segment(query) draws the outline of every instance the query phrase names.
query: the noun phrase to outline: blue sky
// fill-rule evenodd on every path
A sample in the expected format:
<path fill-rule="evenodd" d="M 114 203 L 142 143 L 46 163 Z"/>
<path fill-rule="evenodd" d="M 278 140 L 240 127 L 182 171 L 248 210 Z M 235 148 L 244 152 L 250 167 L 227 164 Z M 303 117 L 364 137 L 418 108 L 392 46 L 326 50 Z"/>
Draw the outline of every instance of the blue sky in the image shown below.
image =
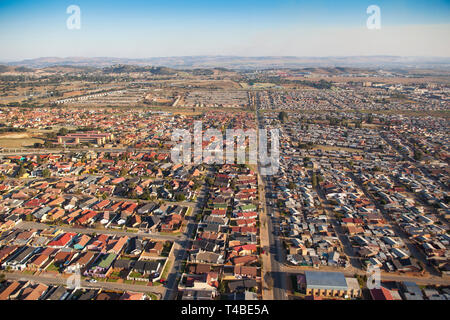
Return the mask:
<path fill-rule="evenodd" d="M 247 0 L 207 1 L 203 0 L 89 1 L 80 0 L 60 1 L 0 1 L 0 60 L 15 60 L 48 56 L 86 56 L 91 57 L 100 56 L 137 58 L 167 56 L 200 55 L 233 55 L 254 56 L 277 55 L 315 56 L 365 55 L 450 56 L 450 0 L 408 1 L 390 0 L 386 1 L 372 0 L 345 1 L 317 0 L 313 1 L 257 0 Z M 81 30 L 68 30 L 66 26 L 67 15 L 66 8 L 73 4 L 81 8 Z M 381 30 L 368 30 L 366 26 L 367 15 L 366 8 L 374 4 L 381 8 Z"/>

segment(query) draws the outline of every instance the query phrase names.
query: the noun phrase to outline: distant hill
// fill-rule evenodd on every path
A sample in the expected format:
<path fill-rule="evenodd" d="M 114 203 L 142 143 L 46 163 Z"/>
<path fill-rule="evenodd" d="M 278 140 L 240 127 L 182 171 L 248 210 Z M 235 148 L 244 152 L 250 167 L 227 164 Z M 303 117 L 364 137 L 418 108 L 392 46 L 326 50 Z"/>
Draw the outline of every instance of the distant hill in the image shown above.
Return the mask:
<path fill-rule="evenodd" d="M 295 57 L 285 56 L 250 57 L 228 56 L 185 56 L 183 57 L 167 57 L 136 59 L 105 57 L 85 58 L 87 57 L 69 57 L 65 58 L 51 57 L 24 60 L 15 62 L 3 63 L 8 66 L 20 66 L 30 68 L 42 68 L 58 66 L 85 67 L 109 67 L 119 65 L 148 66 L 164 67 L 180 69 L 211 68 L 247 69 L 290 68 L 296 68 L 317 67 L 322 68 L 331 67 L 337 69 L 334 71 L 345 73 L 345 68 L 436 68 L 441 69 L 443 68 L 450 69 L 450 58 L 436 57 L 410 57 L 388 56 L 364 56 L 342 57 Z M 171 72 L 173 71 L 161 69 L 157 72 Z M 339 71 L 339 67 L 344 69 Z"/>
<path fill-rule="evenodd" d="M 177 73 L 178 71 L 171 68 L 163 67 L 144 66 L 128 65 L 120 64 L 122 65 L 115 65 L 108 67 L 103 68 L 103 72 L 106 73 L 123 73 L 144 72 L 148 72 L 155 75 L 172 75 Z"/>
<path fill-rule="evenodd" d="M 34 72 L 34 70 L 30 68 L 22 66 L 18 66 L 16 67 L 14 66 L 0 65 L 0 73 L 7 73 L 5 72 L 17 73 Z"/>

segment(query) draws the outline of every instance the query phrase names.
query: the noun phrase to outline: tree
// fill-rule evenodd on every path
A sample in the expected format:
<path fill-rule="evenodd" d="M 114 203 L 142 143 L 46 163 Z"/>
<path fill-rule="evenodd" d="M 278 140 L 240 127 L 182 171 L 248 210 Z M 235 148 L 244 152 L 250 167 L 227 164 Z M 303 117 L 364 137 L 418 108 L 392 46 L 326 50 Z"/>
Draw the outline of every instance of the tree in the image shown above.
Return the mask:
<path fill-rule="evenodd" d="M 315 172 L 314 172 L 312 176 L 312 184 L 313 188 L 316 188 L 318 183 L 317 176 Z"/>
<path fill-rule="evenodd" d="M 423 154 L 420 150 L 416 149 L 414 149 L 414 160 L 419 161 L 421 161 L 423 158 Z"/>
<path fill-rule="evenodd" d="M 21 165 L 18 170 L 17 175 L 18 177 L 22 177 L 26 172 L 26 170 L 23 165 Z"/>
<path fill-rule="evenodd" d="M 221 281 L 219 285 L 218 290 L 221 294 L 224 294 L 226 291 L 226 285 L 225 281 Z"/>
<path fill-rule="evenodd" d="M 192 189 L 195 191 L 199 189 L 201 185 L 200 185 L 196 180 L 192 186 Z"/>
<path fill-rule="evenodd" d="M 279 200 L 278 198 L 277 203 L 278 208 L 280 208 L 284 206 L 284 201 L 280 199 Z"/>
<path fill-rule="evenodd" d="M 212 177 L 208 177 L 207 176 L 206 181 L 208 185 L 213 185 L 214 183 L 214 179 Z"/>
<path fill-rule="evenodd" d="M 285 111 L 281 111 L 278 116 L 279 120 L 283 123 L 287 122 L 288 120 L 288 116 L 286 112 Z"/>
<path fill-rule="evenodd" d="M 2 283 L 6 281 L 6 277 L 5 274 L 1 273 L 0 276 L 0 283 Z"/>
<path fill-rule="evenodd" d="M 126 175 L 128 172 L 126 169 L 127 168 L 122 168 L 120 172 L 120 176 L 122 177 Z"/>
<path fill-rule="evenodd" d="M 60 136 L 64 136 L 68 134 L 68 130 L 66 128 L 62 128 L 58 131 L 58 135 Z"/>
<path fill-rule="evenodd" d="M 42 174 L 44 178 L 47 178 L 51 176 L 51 174 L 50 170 L 46 168 L 46 169 L 43 170 Z"/>
<path fill-rule="evenodd" d="M 175 197 L 176 201 L 185 201 L 186 199 L 185 195 L 182 193 L 177 193 Z"/>

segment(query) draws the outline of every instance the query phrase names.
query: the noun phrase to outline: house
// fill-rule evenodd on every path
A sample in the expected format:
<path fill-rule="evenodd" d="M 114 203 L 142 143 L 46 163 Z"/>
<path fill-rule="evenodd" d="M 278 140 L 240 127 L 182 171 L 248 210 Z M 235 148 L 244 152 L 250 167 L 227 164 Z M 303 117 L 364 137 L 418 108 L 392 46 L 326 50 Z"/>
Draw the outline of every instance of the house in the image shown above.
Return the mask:
<path fill-rule="evenodd" d="M 114 262 L 113 267 L 113 271 L 117 272 L 119 271 L 126 270 L 130 270 L 133 264 L 133 261 L 129 259 L 118 259 Z"/>
<path fill-rule="evenodd" d="M 147 203 L 142 206 L 142 207 L 137 210 L 137 213 L 141 215 L 150 213 L 151 212 L 155 209 L 156 209 L 158 205 L 155 203 Z"/>
<path fill-rule="evenodd" d="M 65 233 L 57 237 L 57 239 L 53 240 L 47 244 L 47 246 L 57 248 L 62 248 L 70 244 L 75 236 L 78 235 L 75 233 Z"/>
<path fill-rule="evenodd" d="M 88 244 L 91 239 L 91 237 L 85 234 L 84 234 L 80 236 L 74 241 L 74 246 L 73 244 L 74 249 L 79 250 L 83 250 L 87 244 Z"/>
<path fill-rule="evenodd" d="M 243 256 L 250 255 L 256 253 L 257 249 L 255 244 L 247 244 L 245 245 L 239 245 L 232 248 L 232 252 L 238 254 L 236 255 Z"/>
<path fill-rule="evenodd" d="M 35 253 L 39 251 L 41 249 L 37 248 L 29 247 L 26 246 L 17 251 L 8 259 L 3 263 L 2 262 L 2 267 L 5 269 L 9 267 L 13 270 L 16 270 L 21 271 L 25 269 L 27 265 L 27 263 Z"/>
<path fill-rule="evenodd" d="M 136 261 L 132 268 L 132 272 L 136 272 L 144 276 L 151 275 L 153 275 L 157 277 L 160 276 L 162 265 L 162 261 L 160 260 L 153 260 L 149 261 L 140 260 Z M 134 278 L 131 273 L 128 277 L 129 278 Z M 148 280 L 147 278 L 139 278 L 142 279 L 149 281 Z"/>
<path fill-rule="evenodd" d="M 373 301 L 374 300 L 394 300 L 389 290 L 382 286 L 379 288 L 370 289 L 370 295 Z"/>
<path fill-rule="evenodd" d="M 6 246 L 1 249 L 0 250 L 0 264 L 4 261 L 10 256 L 18 249 L 19 249 L 19 246 Z"/>
<path fill-rule="evenodd" d="M 69 290 L 62 286 L 58 286 L 54 291 L 50 293 L 52 294 L 46 296 L 45 300 L 53 301 L 57 301 L 64 300 L 70 295 L 70 290 Z"/>
<path fill-rule="evenodd" d="M 246 278 L 250 278 L 255 279 L 258 275 L 258 267 L 246 266 L 235 265 L 234 268 L 234 275 L 235 277 Z"/>
<path fill-rule="evenodd" d="M 41 283 L 34 286 L 30 286 L 26 288 L 22 291 L 21 295 L 18 300 L 38 300 L 48 288 L 48 286 L 44 284 Z"/>
<path fill-rule="evenodd" d="M 74 273 L 78 271 L 84 270 L 88 265 L 90 263 L 94 260 L 97 254 L 91 251 L 87 251 L 82 253 L 77 256 L 77 259 L 75 259 L 65 268 L 64 272 L 67 273 Z"/>
<path fill-rule="evenodd" d="M 134 237 L 129 239 L 127 247 L 125 250 L 126 254 L 131 255 L 137 256 L 141 254 L 144 249 L 145 244 L 143 240 L 137 237 Z"/>
<path fill-rule="evenodd" d="M 162 252 L 164 248 L 164 242 L 162 241 L 149 241 L 146 246 L 139 259 L 142 260 L 154 259 L 155 258 L 160 257 Z"/>
<path fill-rule="evenodd" d="M 257 288 L 258 284 L 256 280 L 252 279 L 241 279 L 243 280 L 239 280 L 229 281 L 228 284 L 229 291 L 232 293 L 237 292 L 241 292 L 255 288 Z"/>
<path fill-rule="evenodd" d="M 212 252 L 200 252 L 196 254 L 195 253 L 193 261 L 199 263 L 219 264 L 222 264 L 224 261 L 223 257 L 221 254 Z"/>
<path fill-rule="evenodd" d="M 28 263 L 27 268 L 27 269 L 32 270 L 42 270 L 42 269 L 46 262 L 50 259 L 49 255 L 45 254 L 37 254 L 39 255 L 35 255 L 33 259 Z"/>
<path fill-rule="evenodd" d="M 117 257 L 117 255 L 113 253 L 109 253 L 107 254 L 100 254 L 97 258 L 93 265 L 87 270 L 84 273 L 85 276 L 101 277 L 102 278 L 107 277 L 108 274 L 112 271 L 111 267 L 114 261 Z"/>
<path fill-rule="evenodd" d="M 78 257 L 78 252 L 63 251 L 59 251 L 55 256 L 53 260 L 53 264 L 56 266 L 65 267 L 71 263 L 72 259 L 74 259 L 77 255 Z"/>
<path fill-rule="evenodd" d="M 0 294 L 0 301 L 9 300 L 11 296 L 17 293 L 18 292 L 20 292 L 20 290 L 24 285 L 25 284 L 18 281 L 12 281 L 6 286 Z"/>
<path fill-rule="evenodd" d="M 258 257 L 253 255 L 247 255 L 245 256 L 238 256 L 231 258 L 231 261 L 233 265 L 249 265 L 258 261 Z"/>
<path fill-rule="evenodd" d="M 196 274 L 206 274 L 210 272 L 211 270 L 211 265 L 198 263 L 199 264 L 193 265 L 189 265 L 188 269 L 189 271 L 189 273 Z"/>
<path fill-rule="evenodd" d="M 116 240 L 112 241 L 113 247 L 106 252 L 110 253 L 115 253 L 113 254 L 119 255 L 120 253 L 124 248 L 128 241 L 128 236 L 123 236 Z"/>

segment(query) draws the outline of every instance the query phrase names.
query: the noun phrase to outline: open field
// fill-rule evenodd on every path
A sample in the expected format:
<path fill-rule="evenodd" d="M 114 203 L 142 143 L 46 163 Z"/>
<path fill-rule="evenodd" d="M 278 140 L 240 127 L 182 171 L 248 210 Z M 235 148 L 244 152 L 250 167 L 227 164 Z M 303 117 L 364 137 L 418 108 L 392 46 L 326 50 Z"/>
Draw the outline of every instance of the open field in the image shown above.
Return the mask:
<path fill-rule="evenodd" d="M 36 143 L 44 143 L 44 140 L 39 139 L 35 138 L 19 138 L 15 139 L 11 138 L 0 138 L 0 147 L 3 148 L 17 148 L 33 146 L 35 142 Z"/>
<path fill-rule="evenodd" d="M 353 152 L 357 152 L 361 153 L 364 151 L 362 150 L 350 148 L 333 146 L 323 145 L 314 145 L 312 149 L 314 150 L 333 151 L 342 151 Z"/>

